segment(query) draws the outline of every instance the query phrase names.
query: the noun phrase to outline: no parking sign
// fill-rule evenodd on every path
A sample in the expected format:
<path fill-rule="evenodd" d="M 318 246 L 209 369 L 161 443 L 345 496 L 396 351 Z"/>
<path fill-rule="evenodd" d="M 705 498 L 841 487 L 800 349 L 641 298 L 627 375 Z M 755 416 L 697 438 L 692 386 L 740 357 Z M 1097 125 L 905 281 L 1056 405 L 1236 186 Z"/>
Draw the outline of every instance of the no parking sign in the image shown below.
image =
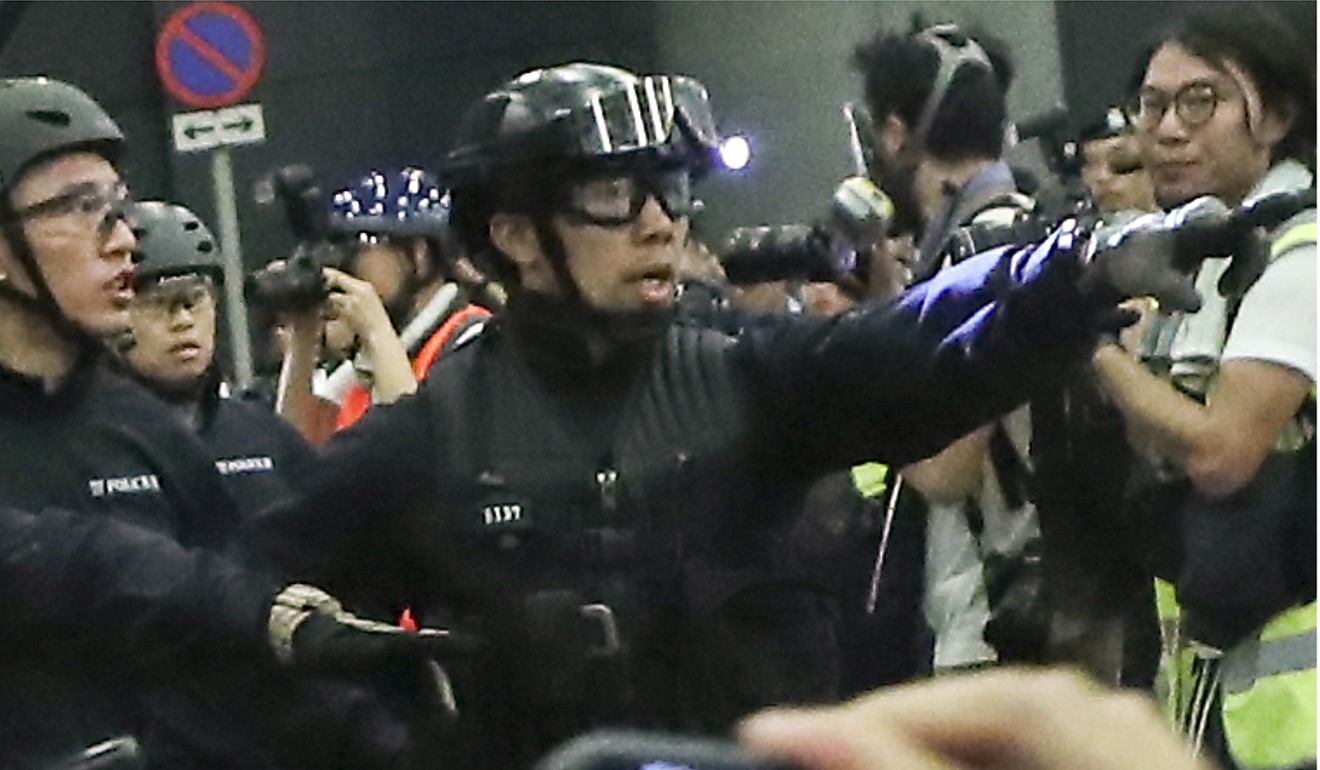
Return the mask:
<path fill-rule="evenodd" d="M 180 101 L 192 107 L 209 108 L 228 106 L 236 103 L 249 93 L 260 77 L 265 58 L 265 48 L 261 29 L 246 10 L 235 4 L 224 2 L 199 2 L 181 8 L 170 15 L 158 34 L 155 54 L 157 70 L 167 91 Z"/>
<path fill-rule="evenodd" d="M 246 307 L 242 293 L 243 265 L 230 145 L 243 145 L 265 140 L 264 119 L 261 104 L 235 104 L 249 94 L 260 78 L 265 60 L 265 45 L 261 29 L 248 12 L 236 4 L 216 1 L 191 3 L 169 14 L 156 39 L 155 57 L 158 74 L 165 89 L 179 101 L 197 110 L 173 114 L 171 121 L 175 150 L 181 152 L 209 151 L 224 269 L 224 284 L 237 387 L 249 388 L 254 376 Z"/>

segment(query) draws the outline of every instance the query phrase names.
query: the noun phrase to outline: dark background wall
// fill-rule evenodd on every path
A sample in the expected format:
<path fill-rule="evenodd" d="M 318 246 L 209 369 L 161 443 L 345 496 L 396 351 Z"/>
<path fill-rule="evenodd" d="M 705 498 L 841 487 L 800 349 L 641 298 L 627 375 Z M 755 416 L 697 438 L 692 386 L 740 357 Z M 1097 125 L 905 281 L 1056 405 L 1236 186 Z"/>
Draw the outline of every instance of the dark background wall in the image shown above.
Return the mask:
<path fill-rule="evenodd" d="M 1058 22 L 1060 44 L 1064 54 L 1064 90 L 1067 104 L 1080 115 L 1097 116 L 1107 107 L 1121 101 L 1126 87 L 1134 72 L 1134 64 L 1165 27 L 1197 4 L 1186 0 L 1148 0 L 1141 2 L 1114 0 L 1056 0 L 1054 4 Z M 1284 15 L 1293 27 L 1315 47 L 1317 6 L 1314 0 L 1279 0 L 1264 3 Z"/>
<path fill-rule="evenodd" d="M 644 70 L 654 69 L 653 7 L 650 3 L 530 2 L 241 2 L 263 30 L 267 61 L 259 84 L 244 101 L 263 104 L 267 141 L 232 149 L 245 263 L 256 265 L 286 252 L 292 244 L 277 208 L 256 204 L 260 183 L 280 164 L 308 162 L 329 187 L 346 182 L 374 165 L 433 164 L 442 156 L 463 107 L 516 72 L 537 65 L 574 58 L 603 59 Z M 209 154 L 172 152 L 169 115 L 189 109 L 164 92 L 154 69 L 155 32 L 180 2 L 0 2 L 0 21 L 22 9 L 0 55 L 0 74 L 44 74 L 75 82 L 104 104 L 132 141 L 125 172 L 138 198 L 163 197 L 185 202 L 210 222 L 215 222 Z"/>
<path fill-rule="evenodd" d="M 822 211 L 835 184 L 850 171 L 840 104 L 858 95 L 859 79 L 848 67 L 852 48 L 880 26 L 905 28 L 915 12 L 928 23 L 952 21 L 985 29 L 1005 39 L 1014 51 L 1019 73 L 1009 101 L 1011 119 L 1020 120 L 1066 99 L 1079 116 L 1118 101 L 1139 48 L 1166 21 L 1194 6 L 1192 2 L 1039 0 L 888 0 L 552 2 L 373 2 L 311 0 L 303 2 L 240 2 L 263 29 L 268 57 L 260 83 L 248 99 L 264 107 L 267 141 L 232 149 L 244 260 L 250 268 L 287 253 L 292 243 L 277 207 L 256 203 L 262 183 L 277 166 L 301 161 L 315 167 L 327 187 L 345 183 L 370 166 L 409 163 L 433 165 L 445 152 L 464 105 L 526 67 L 579 59 L 613 62 L 640 71 L 678 71 L 704 80 L 725 126 L 750 134 L 757 154 L 748 172 L 708 182 L 701 192 L 709 205 L 698 230 L 712 240 L 734 225 L 808 220 Z M 169 116 L 185 108 L 165 93 L 154 67 L 155 34 L 167 16 L 185 3 L 162 0 L 75 2 L 0 0 L 0 76 L 44 74 L 78 83 L 108 108 L 131 138 L 125 172 L 137 196 L 178 199 L 215 223 L 209 155 L 172 152 Z M 1289 15 L 1314 45 L 1316 3 L 1271 2 Z M 1031 144 L 1009 150 L 1010 161 L 1031 165 L 1040 158 Z"/>

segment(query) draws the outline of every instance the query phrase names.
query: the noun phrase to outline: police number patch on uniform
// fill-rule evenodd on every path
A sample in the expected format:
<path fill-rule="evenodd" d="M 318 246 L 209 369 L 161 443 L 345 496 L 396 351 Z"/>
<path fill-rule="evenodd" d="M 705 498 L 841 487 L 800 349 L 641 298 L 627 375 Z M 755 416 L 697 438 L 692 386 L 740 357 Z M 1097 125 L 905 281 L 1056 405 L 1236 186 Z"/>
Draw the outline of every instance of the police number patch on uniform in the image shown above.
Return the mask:
<path fill-rule="evenodd" d="M 523 504 L 515 502 L 507 502 L 503 503 L 492 503 L 484 505 L 481 510 L 482 522 L 486 527 L 517 527 L 529 523 L 530 519 L 527 509 Z"/>

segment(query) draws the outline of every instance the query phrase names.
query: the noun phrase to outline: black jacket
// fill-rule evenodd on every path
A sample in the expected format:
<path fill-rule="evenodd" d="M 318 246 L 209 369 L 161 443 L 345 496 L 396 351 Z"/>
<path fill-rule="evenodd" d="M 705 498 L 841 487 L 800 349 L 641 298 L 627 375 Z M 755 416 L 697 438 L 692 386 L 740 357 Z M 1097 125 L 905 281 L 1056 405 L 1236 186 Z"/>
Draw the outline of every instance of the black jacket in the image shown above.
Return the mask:
<path fill-rule="evenodd" d="M 298 577 L 312 579 L 360 601 L 410 603 L 426 622 L 477 622 L 494 639 L 490 664 L 460 696 L 478 701 L 468 709 L 494 720 L 479 766 L 522 737 L 543 743 L 583 726 L 550 705 L 569 687 L 590 687 L 572 676 L 543 682 L 545 672 L 574 670 L 551 652 L 569 624 L 548 619 L 556 599 L 614 607 L 632 675 L 605 691 L 634 688 L 632 704 L 603 718 L 714 729 L 755 706 L 825 695 L 795 686 L 798 672 L 819 675 L 811 648 L 832 642 L 820 608 L 802 592 L 761 590 L 766 586 L 792 587 L 798 576 L 778 561 L 780 528 L 799 509 L 806 485 L 826 472 L 877 459 L 898 466 L 921 458 L 1033 395 L 1093 345 L 1086 300 L 1074 289 L 1078 264 L 1049 241 L 1034 251 L 990 253 L 950 269 L 891 304 L 862 307 L 836 318 L 794 320 L 730 335 L 677 323 L 606 358 L 550 316 L 520 311 L 518 302 L 482 336 L 437 363 L 418 395 L 376 410 L 329 443 L 319 464 L 299 481 L 299 497 L 253 523 L 248 540 Z M 600 629 L 577 628 L 582 647 L 600 647 Z M 804 628 L 794 639 L 780 632 Z"/>
<path fill-rule="evenodd" d="M 235 526 L 236 512 L 203 448 L 154 397 L 88 359 L 81 361 L 65 387 L 48 395 L 37 381 L 0 369 L 0 506 L 35 512 L 57 507 L 85 515 L 86 519 L 48 512 L 9 531 L 0 556 L 6 610 L 0 628 L 0 743 L 13 766 L 65 754 L 136 726 L 137 714 L 128 696 L 134 689 L 170 672 L 221 659 L 216 648 L 236 645 L 232 629 L 223 642 L 206 638 L 207 623 L 225 626 L 237 617 L 246 651 L 267 657 L 260 623 L 273 591 L 262 577 L 231 572 L 207 554 L 184 549 L 216 547 Z"/>

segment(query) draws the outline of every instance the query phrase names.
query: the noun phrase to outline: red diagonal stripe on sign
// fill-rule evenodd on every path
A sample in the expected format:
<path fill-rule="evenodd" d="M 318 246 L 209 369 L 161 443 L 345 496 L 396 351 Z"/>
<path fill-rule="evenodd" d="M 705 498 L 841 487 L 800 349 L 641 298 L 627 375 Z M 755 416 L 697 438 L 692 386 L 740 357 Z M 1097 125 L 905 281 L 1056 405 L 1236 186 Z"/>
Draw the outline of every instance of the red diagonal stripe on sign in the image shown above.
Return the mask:
<path fill-rule="evenodd" d="M 240 69 L 220 52 L 213 47 L 204 39 L 183 24 L 179 28 L 178 34 L 181 39 L 196 50 L 201 56 L 237 82 L 241 82 L 246 75 L 244 71 Z"/>

